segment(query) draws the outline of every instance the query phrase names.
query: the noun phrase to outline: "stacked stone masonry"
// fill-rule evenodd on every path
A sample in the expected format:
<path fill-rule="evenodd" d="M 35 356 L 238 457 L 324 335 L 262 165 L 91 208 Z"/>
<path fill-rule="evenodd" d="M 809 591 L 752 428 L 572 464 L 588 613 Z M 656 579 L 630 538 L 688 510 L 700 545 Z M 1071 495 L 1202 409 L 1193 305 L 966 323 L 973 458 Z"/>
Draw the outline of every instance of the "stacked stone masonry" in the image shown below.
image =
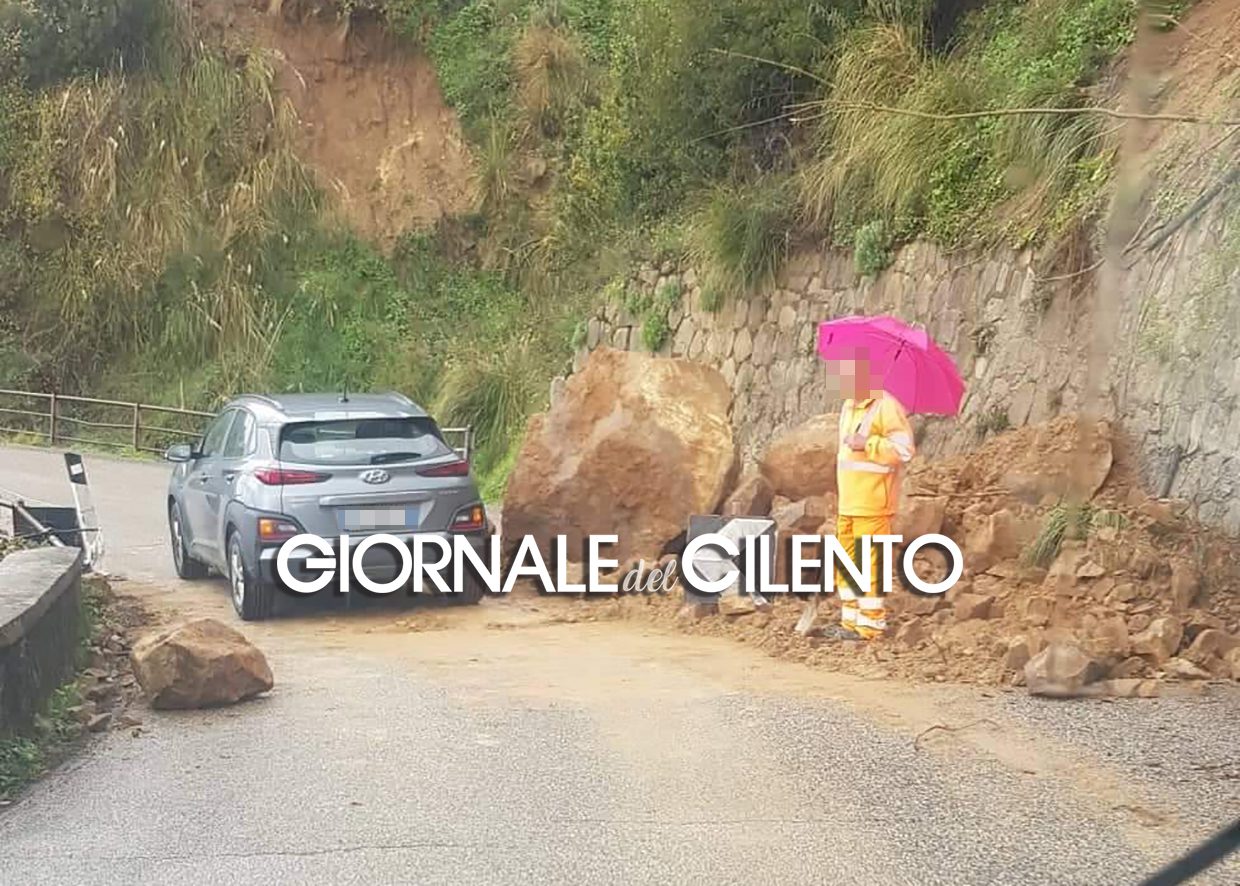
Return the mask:
<path fill-rule="evenodd" d="M 1154 492 L 1191 501 L 1204 521 L 1240 532 L 1240 266 L 1240 213 L 1232 200 L 1127 267 L 1109 261 L 1082 275 L 1040 274 L 1041 260 L 1032 251 L 949 252 L 919 241 L 902 248 L 889 268 L 872 280 L 858 276 L 849 250 L 802 250 L 786 264 L 775 287 L 709 311 L 702 308 L 702 291 L 693 268 L 646 265 L 628 284 L 651 294 L 667 285 L 680 288 L 680 302 L 668 312 L 670 331 L 658 353 L 715 365 L 734 389 L 733 421 L 745 460 L 750 463 L 773 435 L 831 407 L 814 349 L 818 322 L 851 314 L 892 314 L 923 325 L 957 359 L 969 387 L 961 418 L 921 421 L 921 451 L 931 454 L 961 451 L 975 445 L 985 430 L 1043 421 L 1061 413 L 1096 412 L 1116 420 L 1137 444 L 1145 479 Z M 630 315 L 622 303 L 601 304 L 587 323 L 585 343 L 573 359 L 575 371 L 596 346 L 644 350 L 641 319 Z M 1108 319 L 1115 341 L 1099 344 L 1102 317 Z M 1086 385 L 1092 366 L 1104 366 L 1102 384 Z"/>

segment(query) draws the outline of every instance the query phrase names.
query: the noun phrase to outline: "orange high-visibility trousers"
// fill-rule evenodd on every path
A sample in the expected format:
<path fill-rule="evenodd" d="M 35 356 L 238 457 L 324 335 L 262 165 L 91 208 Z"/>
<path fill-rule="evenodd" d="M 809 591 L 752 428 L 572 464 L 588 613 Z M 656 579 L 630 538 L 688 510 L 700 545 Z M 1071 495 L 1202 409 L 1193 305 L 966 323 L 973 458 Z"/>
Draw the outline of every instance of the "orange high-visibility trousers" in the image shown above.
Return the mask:
<path fill-rule="evenodd" d="M 836 586 L 841 599 L 841 623 L 844 628 L 854 631 L 866 640 L 882 636 L 886 629 L 885 607 L 881 589 L 883 585 L 881 547 L 872 543 L 870 555 L 870 587 L 854 590 L 847 573 L 841 568 L 836 568 Z M 859 568 L 856 559 L 856 540 L 863 536 L 892 534 L 892 516 L 854 516 L 840 515 L 837 520 L 836 534 L 842 548 Z"/>

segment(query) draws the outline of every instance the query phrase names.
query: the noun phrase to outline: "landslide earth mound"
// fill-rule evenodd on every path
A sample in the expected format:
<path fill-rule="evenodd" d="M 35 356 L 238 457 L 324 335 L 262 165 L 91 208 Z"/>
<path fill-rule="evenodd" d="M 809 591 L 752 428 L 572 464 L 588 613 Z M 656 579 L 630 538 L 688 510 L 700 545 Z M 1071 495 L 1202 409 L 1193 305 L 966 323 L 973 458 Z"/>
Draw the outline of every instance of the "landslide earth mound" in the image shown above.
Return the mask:
<path fill-rule="evenodd" d="M 471 157 L 454 112 L 444 103 L 432 63 L 425 55 L 385 33 L 375 22 L 355 21 L 346 27 L 333 13 L 319 13 L 291 4 L 269 4 L 243 0 L 193 0 L 194 25 L 199 34 L 240 54 L 258 50 L 268 53 L 277 71 L 279 88 L 292 104 L 300 121 L 297 147 L 300 158 L 315 170 L 320 186 L 335 196 L 345 217 L 361 235 L 387 248 L 411 228 L 428 226 L 442 217 L 465 213 L 474 207 Z"/>
<path fill-rule="evenodd" d="M 1199 525 L 1184 503 L 1147 496 L 1129 465 L 1122 439 L 1112 439 L 1110 428 L 1066 418 L 996 436 L 975 452 L 915 465 L 909 473 L 901 522 L 919 532 L 941 530 L 959 543 L 966 559 L 963 579 L 943 597 L 918 597 L 899 589 L 888 598 L 890 629 L 885 641 L 858 647 L 799 636 L 792 630 L 803 609 L 796 597 L 780 596 L 770 611 L 686 618 L 679 591 L 667 596 L 625 597 L 606 605 L 609 614 L 673 624 L 690 633 L 729 636 L 783 658 L 861 674 L 989 684 L 1023 685 L 1025 664 L 1051 643 L 1074 645 L 1094 661 L 1092 669 L 1127 694 L 1153 694 L 1165 680 L 1240 680 L 1240 560 L 1234 540 Z M 811 496 L 799 502 L 775 497 L 770 512 L 778 522 L 800 521 L 794 531 L 805 532 L 804 514 L 824 514 L 831 506 Z M 1075 505 L 1061 494 L 1078 477 L 1093 496 Z M 918 573 L 936 581 L 944 575 L 942 563 L 919 557 Z M 820 624 L 831 623 L 837 615 L 835 599 L 821 607 Z M 822 520 L 821 532 L 832 532 L 833 512 Z"/>

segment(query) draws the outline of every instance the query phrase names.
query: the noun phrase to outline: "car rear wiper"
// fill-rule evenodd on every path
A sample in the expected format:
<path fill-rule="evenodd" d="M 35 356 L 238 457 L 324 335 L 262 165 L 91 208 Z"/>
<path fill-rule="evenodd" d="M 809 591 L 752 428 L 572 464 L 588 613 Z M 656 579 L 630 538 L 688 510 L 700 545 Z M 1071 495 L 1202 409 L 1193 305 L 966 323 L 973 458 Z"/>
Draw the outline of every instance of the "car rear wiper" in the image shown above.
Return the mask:
<path fill-rule="evenodd" d="M 417 460 L 422 457 L 419 453 L 413 452 L 391 452 L 389 453 L 382 453 L 371 456 L 370 461 L 371 464 L 384 464 L 393 462 Z"/>

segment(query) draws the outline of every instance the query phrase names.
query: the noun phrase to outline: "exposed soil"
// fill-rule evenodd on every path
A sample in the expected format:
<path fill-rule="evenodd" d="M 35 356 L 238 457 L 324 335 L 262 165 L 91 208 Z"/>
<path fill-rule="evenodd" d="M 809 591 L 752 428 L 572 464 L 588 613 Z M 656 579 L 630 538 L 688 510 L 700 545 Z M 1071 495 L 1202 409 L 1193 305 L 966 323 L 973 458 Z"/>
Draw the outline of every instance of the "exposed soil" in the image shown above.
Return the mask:
<path fill-rule="evenodd" d="M 246 49 L 256 46 L 269 50 L 277 67 L 279 87 L 289 98 L 301 122 L 298 152 L 315 171 L 323 188 L 337 197 L 342 213 L 360 234 L 388 248 L 406 231 L 430 225 L 442 217 L 468 212 L 473 206 L 473 176 L 470 156 L 454 112 L 444 104 L 433 67 L 426 55 L 396 41 L 373 22 L 355 22 L 348 29 L 336 20 L 292 10 L 272 15 L 251 0 L 194 0 L 195 27 L 214 41 Z"/>
<path fill-rule="evenodd" d="M 1040 495 L 1030 476 L 1053 474 L 1057 454 L 1070 455 L 1080 448 L 1077 423 L 1068 417 L 1046 425 L 1026 427 L 991 439 L 979 451 L 921 465 L 909 476 L 908 493 L 947 500 L 943 532 L 959 541 L 965 553 L 965 577 L 942 598 L 920 598 L 899 589 L 888 598 L 890 629 L 882 643 L 856 645 L 833 643 L 793 632 L 803 604 L 791 595 L 777 596 L 770 611 L 733 616 L 713 614 L 693 618 L 681 610 L 681 595 L 625 596 L 612 601 L 578 603 L 575 618 L 631 618 L 678 627 L 687 633 L 731 637 L 777 657 L 865 676 L 899 677 L 923 681 L 1021 685 L 1025 655 L 1012 647 L 1023 645 L 1031 656 L 1053 641 L 1074 643 L 1092 655 L 1112 679 L 1165 681 L 1147 692 L 1195 691 L 1186 682 L 1173 687 L 1167 681 L 1187 676 L 1165 659 L 1135 654 L 1133 640 L 1156 619 L 1167 616 L 1183 628 L 1178 656 L 1186 656 L 1195 637 L 1208 628 L 1240 634 L 1240 554 L 1233 539 L 1204 528 L 1191 517 L 1183 503 L 1149 498 L 1139 487 L 1120 442 L 1113 447 L 1114 462 L 1090 504 L 1091 525 L 1069 529 L 1051 563 L 1032 566 L 1027 559 L 1028 548 L 1062 500 L 1055 492 Z M 1001 510 L 1020 528 L 1023 551 L 976 570 L 967 537 Z M 1232 679 L 1231 667 L 1221 658 L 1207 658 L 1198 678 Z M 978 618 L 957 610 L 959 600 L 989 598 L 989 604 Z M 919 575 L 938 580 L 945 574 L 940 563 L 919 562 Z M 832 623 L 839 609 L 833 596 L 821 608 L 819 624 Z"/>

